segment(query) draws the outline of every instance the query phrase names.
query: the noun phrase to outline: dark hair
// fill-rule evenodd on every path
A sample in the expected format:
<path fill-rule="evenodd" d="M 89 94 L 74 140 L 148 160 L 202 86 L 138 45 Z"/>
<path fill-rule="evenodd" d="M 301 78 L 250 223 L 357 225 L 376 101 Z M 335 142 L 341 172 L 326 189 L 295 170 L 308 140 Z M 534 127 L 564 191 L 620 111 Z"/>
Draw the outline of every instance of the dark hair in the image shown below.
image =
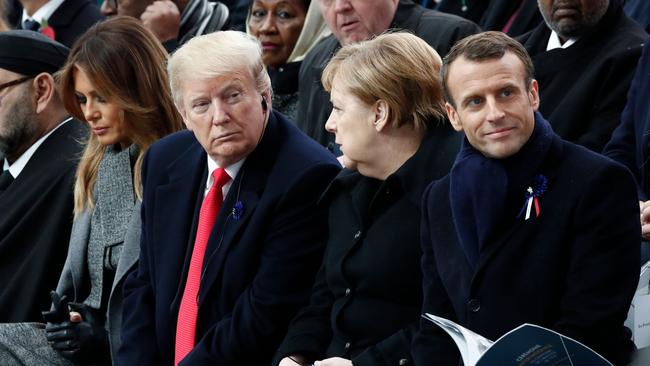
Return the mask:
<path fill-rule="evenodd" d="M 455 44 L 449 52 L 443 59 L 443 63 L 441 69 L 441 78 L 445 100 L 455 107 L 455 103 L 448 88 L 448 74 L 451 63 L 461 56 L 468 60 L 477 62 L 502 58 L 506 52 L 511 52 L 520 59 L 524 66 L 525 72 L 525 85 L 528 86 L 533 79 L 534 71 L 534 67 L 531 59 L 528 53 L 522 44 L 510 37 L 504 33 L 496 31 L 488 31 L 466 37 Z"/>
<path fill-rule="evenodd" d="M 110 102 L 120 107 L 123 112 L 122 117 L 129 137 L 140 149 L 134 169 L 134 184 L 137 196 L 141 198 L 140 171 L 144 153 L 151 144 L 158 139 L 181 128 L 182 120 L 175 108 L 171 96 L 166 69 L 167 53 L 152 32 L 145 28 L 139 20 L 130 17 L 118 16 L 94 25 L 76 41 L 61 72 L 60 89 L 63 102 L 69 113 L 79 120 L 85 120 L 75 93 L 74 80 L 75 70 L 82 69 L 100 94 Z M 79 164 L 75 186 L 75 214 L 94 205 L 93 191 L 96 175 L 103 153 L 103 148 L 94 134 L 90 134 L 86 148 Z"/>

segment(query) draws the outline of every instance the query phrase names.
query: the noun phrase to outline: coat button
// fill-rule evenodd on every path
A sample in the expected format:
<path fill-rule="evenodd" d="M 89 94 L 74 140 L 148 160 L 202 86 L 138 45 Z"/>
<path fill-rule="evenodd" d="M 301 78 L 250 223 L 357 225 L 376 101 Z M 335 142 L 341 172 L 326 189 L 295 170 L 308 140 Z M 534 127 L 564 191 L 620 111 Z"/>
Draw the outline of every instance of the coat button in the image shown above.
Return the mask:
<path fill-rule="evenodd" d="M 360 237 L 361 233 L 361 232 L 359 229 L 354 235 L 354 239 L 358 239 Z"/>
<path fill-rule="evenodd" d="M 475 313 L 479 311 L 481 306 L 479 300 L 475 299 L 472 299 L 468 301 L 468 307 L 471 311 Z"/>
<path fill-rule="evenodd" d="M 400 359 L 398 364 L 401 366 L 406 365 L 408 364 L 408 360 L 406 359 Z"/>
<path fill-rule="evenodd" d="M 351 289 L 350 288 L 346 288 L 345 292 L 345 296 L 349 296 L 351 292 Z"/>
<path fill-rule="evenodd" d="M 351 345 L 350 342 L 346 342 L 344 346 L 344 347 L 347 351 L 349 349 Z"/>

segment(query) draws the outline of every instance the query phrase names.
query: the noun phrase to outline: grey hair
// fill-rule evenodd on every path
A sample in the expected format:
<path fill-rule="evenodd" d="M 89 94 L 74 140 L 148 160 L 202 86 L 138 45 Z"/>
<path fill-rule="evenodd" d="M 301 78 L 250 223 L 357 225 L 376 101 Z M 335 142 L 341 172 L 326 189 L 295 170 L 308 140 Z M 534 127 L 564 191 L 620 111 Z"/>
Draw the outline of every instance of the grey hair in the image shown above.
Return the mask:
<path fill-rule="evenodd" d="M 192 80 L 203 80 L 215 77 L 226 75 L 244 68 L 248 70 L 255 81 L 257 91 L 261 94 L 271 93 L 271 84 L 269 75 L 262 60 L 262 50 L 259 41 L 251 36 L 239 31 L 220 31 L 192 38 L 172 54 L 167 66 L 170 82 L 171 91 L 174 102 L 179 110 L 183 111 L 182 88 L 182 83 Z"/>

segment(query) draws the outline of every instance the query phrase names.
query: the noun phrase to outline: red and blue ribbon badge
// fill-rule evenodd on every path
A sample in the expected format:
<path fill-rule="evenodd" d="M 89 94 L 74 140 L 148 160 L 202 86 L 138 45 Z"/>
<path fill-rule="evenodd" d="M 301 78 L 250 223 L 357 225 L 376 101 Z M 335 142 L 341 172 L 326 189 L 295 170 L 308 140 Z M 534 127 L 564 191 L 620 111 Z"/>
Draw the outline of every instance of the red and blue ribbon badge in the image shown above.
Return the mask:
<path fill-rule="evenodd" d="M 524 205 L 517 216 L 519 217 L 525 212 L 525 220 L 528 220 L 530 218 L 533 206 L 534 206 L 535 210 L 535 217 L 539 217 L 540 213 L 540 208 L 539 199 L 546 191 L 548 182 L 546 177 L 541 174 L 537 174 L 533 179 L 532 185 L 528 187 L 525 193 L 525 201 Z"/>

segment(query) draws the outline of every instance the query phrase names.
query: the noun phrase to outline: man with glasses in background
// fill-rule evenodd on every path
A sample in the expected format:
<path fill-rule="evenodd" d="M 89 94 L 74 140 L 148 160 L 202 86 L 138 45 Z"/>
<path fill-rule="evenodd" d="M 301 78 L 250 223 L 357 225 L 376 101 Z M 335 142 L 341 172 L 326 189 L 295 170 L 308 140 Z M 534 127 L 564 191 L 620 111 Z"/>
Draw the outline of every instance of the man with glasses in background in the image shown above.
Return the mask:
<path fill-rule="evenodd" d="M 25 30 L 14 30 L 0 33 L 0 163 L 2 167 L 0 178 L 0 322 L 19 322 L 42 321 L 41 311 L 48 309 L 50 304 L 49 291 L 55 287 L 66 256 L 72 222 L 73 202 L 72 194 L 75 171 L 86 131 L 85 126 L 69 117 L 57 93 L 54 74 L 64 65 L 69 49 L 39 33 Z"/>

